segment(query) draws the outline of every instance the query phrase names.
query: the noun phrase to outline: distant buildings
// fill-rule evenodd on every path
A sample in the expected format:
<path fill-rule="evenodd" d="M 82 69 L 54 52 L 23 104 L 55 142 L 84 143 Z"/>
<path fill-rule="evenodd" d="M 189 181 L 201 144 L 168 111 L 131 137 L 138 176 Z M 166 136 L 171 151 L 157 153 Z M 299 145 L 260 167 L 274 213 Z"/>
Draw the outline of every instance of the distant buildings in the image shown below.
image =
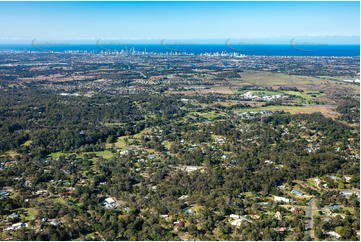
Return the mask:
<path fill-rule="evenodd" d="M 274 196 L 274 201 L 276 202 L 280 202 L 289 203 L 290 201 L 290 199 L 283 197 L 278 196 Z"/>
<path fill-rule="evenodd" d="M 332 237 L 336 237 L 334 238 L 339 239 L 341 238 L 341 235 L 340 235 L 334 231 L 330 231 L 325 234 L 327 234 Z"/>
<path fill-rule="evenodd" d="M 280 212 L 278 210 L 275 214 L 275 218 L 278 220 L 281 220 L 282 218 L 282 216 Z"/>
<path fill-rule="evenodd" d="M 11 213 L 13 214 L 8 215 L 8 219 L 16 219 L 20 216 L 19 215 L 15 213 Z"/>
<path fill-rule="evenodd" d="M 243 112 L 238 114 L 239 117 L 248 119 L 254 117 L 252 116 L 257 116 L 255 115 L 259 114 L 263 116 L 269 116 L 273 114 L 274 113 L 270 110 L 262 110 L 258 112 Z"/>
<path fill-rule="evenodd" d="M 237 226 L 239 226 L 244 222 L 252 223 L 253 222 L 249 220 L 245 217 L 247 216 L 238 215 L 234 214 L 230 214 L 232 215 L 229 215 L 229 221 L 231 225 L 239 227 Z"/>
<path fill-rule="evenodd" d="M 0 194 L 0 199 L 1 199 L 5 198 L 9 196 L 9 193 L 5 191 L 1 191 Z"/>
<path fill-rule="evenodd" d="M 184 209 L 185 213 L 188 214 L 192 214 L 193 212 L 193 210 L 189 207 L 188 207 Z"/>
<path fill-rule="evenodd" d="M 105 199 L 103 203 L 103 206 L 108 209 L 113 209 L 117 207 L 117 206 L 116 202 L 113 198 L 109 197 Z"/>
<path fill-rule="evenodd" d="M 243 221 L 241 219 L 237 219 L 230 222 L 230 224 L 234 226 L 240 226 L 241 225 Z"/>
<path fill-rule="evenodd" d="M 258 95 L 254 95 L 252 91 L 249 91 L 245 93 L 240 95 L 242 97 L 245 99 L 249 100 L 262 101 L 270 101 L 274 100 L 281 99 L 288 97 L 289 96 L 283 96 L 278 94 L 276 95 L 264 95 L 260 96 Z"/>
<path fill-rule="evenodd" d="M 357 83 L 360 83 L 360 80 L 358 79 L 354 79 L 356 80 L 343 80 L 343 82 Z"/>
<path fill-rule="evenodd" d="M 343 190 L 339 192 L 341 193 L 340 194 L 345 197 L 348 198 L 353 194 L 358 195 L 361 193 L 358 191 L 347 190 Z"/>
<path fill-rule="evenodd" d="M 286 227 L 281 227 L 279 228 L 274 228 L 274 231 L 279 232 L 285 232 L 289 229 Z"/>
<path fill-rule="evenodd" d="M 295 194 L 297 196 L 302 196 L 305 194 L 297 190 L 292 190 L 291 193 Z"/>
<path fill-rule="evenodd" d="M 262 115 L 269 116 L 273 114 L 274 113 L 270 110 L 261 110 L 259 113 Z"/>
<path fill-rule="evenodd" d="M 322 180 L 318 178 L 315 178 L 314 180 L 316 184 L 316 185 L 318 188 L 321 184 Z"/>
<path fill-rule="evenodd" d="M 201 166 L 181 166 L 177 168 L 183 170 L 184 170 L 188 172 L 191 172 L 203 169 L 203 167 Z"/>
<path fill-rule="evenodd" d="M 186 195 L 182 195 L 182 196 L 177 199 L 180 200 L 184 200 L 188 198 L 190 196 Z"/>
<path fill-rule="evenodd" d="M 284 185 L 280 185 L 276 187 L 280 190 L 285 190 L 286 188 L 286 186 Z"/>
<path fill-rule="evenodd" d="M 341 210 L 342 209 L 339 205 L 335 204 L 332 204 L 328 206 L 327 209 L 328 210 L 333 211 L 337 210 Z"/>
<path fill-rule="evenodd" d="M 351 176 L 344 176 L 346 183 L 349 183 L 352 178 Z"/>
<path fill-rule="evenodd" d="M 60 221 L 52 220 L 54 221 L 50 221 L 50 225 L 56 227 L 61 225 L 62 223 Z"/>
<path fill-rule="evenodd" d="M 174 222 L 174 225 L 176 229 L 183 229 L 181 230 L 185 229 L 185 223 L 181 220 L 177 220 L 179 221 Z"/>
<path fill-rule="evenodd" d="M 12 225 L 5 228 L 4 231 L 8 231 L 13 230 L 13 231 L 17 230 L 21 228 L 25 228 L 29 226 L 28 225 L 27 223 L 15 223 L 17 224 L 12 224 Z"/>
<path fill-rule="evenodd" d="M 232 214 L 228 216 L 232 219 L 239 219 L 242 217 L 240 215 Z"/>

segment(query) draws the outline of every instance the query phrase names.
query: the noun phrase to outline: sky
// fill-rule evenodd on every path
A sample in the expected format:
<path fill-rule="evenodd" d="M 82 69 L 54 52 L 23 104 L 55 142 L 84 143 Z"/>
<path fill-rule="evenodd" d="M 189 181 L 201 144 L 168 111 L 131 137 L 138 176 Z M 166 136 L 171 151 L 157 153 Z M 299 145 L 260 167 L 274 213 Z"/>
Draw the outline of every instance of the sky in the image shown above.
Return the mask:
<path fill-rule="evenodd" d="M 0 41 L 11 42 L 36 39 L 47 40 L 75 40 L 114 39 L 132 40 L 177 39 L 197 40 L 234 39 L 266 39 L 273 40 L 291 36 L 295 37 L 306 36 L 337 36 L 334 41 L 340 43 L 354 41 L 359 42 L 360 28 L 360 2 L 0 2 Z"/>

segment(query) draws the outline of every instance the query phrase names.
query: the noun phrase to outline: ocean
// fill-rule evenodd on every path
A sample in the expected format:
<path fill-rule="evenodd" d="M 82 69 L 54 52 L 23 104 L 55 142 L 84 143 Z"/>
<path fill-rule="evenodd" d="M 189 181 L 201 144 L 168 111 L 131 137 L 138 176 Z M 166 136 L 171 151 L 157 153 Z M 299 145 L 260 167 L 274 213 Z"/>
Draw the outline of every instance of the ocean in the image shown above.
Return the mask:
<path fill-rule="evenodd" d="M 44 43 L 20 44 L 0 44 L 0 51 L 10 50 L 21 51 L 51 51 L 55 52 L 74 51 L 84 51 L 96 53 L 107 51 L 119 51 L 123 50 L 130 51 L 150 52 L 159 53 L 173 52 L 190 54 L 215 53 L 233 53 L 242 54 L 248 56 L 360 56 L 360 45 L 318 45 L 294 44 L 283 45 L 237 44 L 183 44 L 169 44 L 165 43 L 161 44 L 133 44 L 129 45 L 125 44 L 117 44 L 107 43 L 103 44 L 99 43 L 95 44 L 67 44 L 43 42 Z"/>

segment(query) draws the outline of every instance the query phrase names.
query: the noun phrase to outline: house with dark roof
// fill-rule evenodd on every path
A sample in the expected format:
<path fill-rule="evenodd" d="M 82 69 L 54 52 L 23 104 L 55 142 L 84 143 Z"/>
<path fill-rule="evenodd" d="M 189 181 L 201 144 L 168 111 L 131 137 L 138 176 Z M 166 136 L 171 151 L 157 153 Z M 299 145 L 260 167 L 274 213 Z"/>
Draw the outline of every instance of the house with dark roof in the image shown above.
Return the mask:
<path fill-rule="evenodd" d="M 336 204 L 332 204 L 327 207 L 327 209 L 331 211 L 337 210 L 341 210 L 342 208 L 338 205 Z"/>
<path fill-rule="evenodd" d="M 0 199 L 1 199 L 5 198 L 9 196 L 9 193 L 5 191 L 1 191 L 0 194 Z"/>

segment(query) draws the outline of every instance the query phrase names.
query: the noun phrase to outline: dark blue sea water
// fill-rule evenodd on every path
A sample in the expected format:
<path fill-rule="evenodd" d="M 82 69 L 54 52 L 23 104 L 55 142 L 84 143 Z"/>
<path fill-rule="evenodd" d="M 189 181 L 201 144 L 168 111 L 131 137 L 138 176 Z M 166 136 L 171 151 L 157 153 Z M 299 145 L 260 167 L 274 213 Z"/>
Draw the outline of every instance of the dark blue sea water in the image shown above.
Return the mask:
<path fill-rule="evenodd" d="M 57 52 L 72 51 L 85 51 L 97 53 L 108 51 L 124 50 L 128 51 L 141 51 L 160 53 L 166 53 L 166 52 L 195 54 L 208 53 L 236 53 L 251 56 L 253 55 L 258 56 L 360 56 L 360 45 L 303 45 L 299 44 L 277 45 L 261 45 L 209 44 L 201 44 L 193 45 L 189 44 L 183 45 L 159 44 L 134 44 L 130 45 L 94 44 L 68 44 L 37 43 L 33 44 L 11 45 L 0 44 L 0 50 L 21 50 L 36 51 L 52 51 Z"/>

